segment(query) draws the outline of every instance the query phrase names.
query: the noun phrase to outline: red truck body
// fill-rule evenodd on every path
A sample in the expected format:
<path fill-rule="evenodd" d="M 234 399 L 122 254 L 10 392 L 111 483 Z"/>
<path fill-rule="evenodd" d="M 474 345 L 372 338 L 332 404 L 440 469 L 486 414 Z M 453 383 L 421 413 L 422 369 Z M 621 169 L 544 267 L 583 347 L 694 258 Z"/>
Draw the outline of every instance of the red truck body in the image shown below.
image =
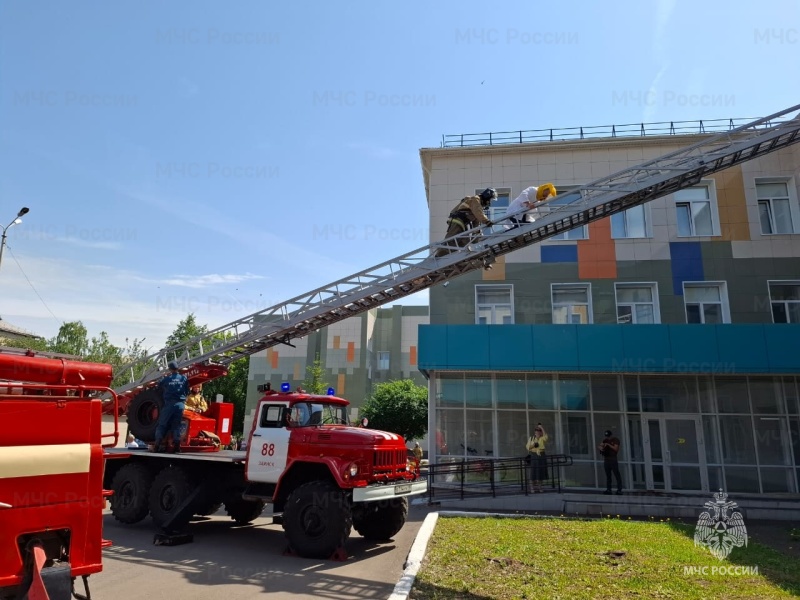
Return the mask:
<path fill-rule="evenodd" d="M 85 577 L 102 569 L 102 548 L 111 544 L 102 538 L 103 513 L 108 492 L 103 489 L 104 446 L 114 446 L 118 438 L 118 425 L 114 422 L 114 431 L 104 436 L 102 430 L 102 402 L 98 394 L 109 392 L 112 370 L 110 365 L 72 361 L 28 355 L 0 353 L 0 597 L 46 596 L 48 587 L 62 588 L 65 578 L 71 588 L 76 577 Z"/>

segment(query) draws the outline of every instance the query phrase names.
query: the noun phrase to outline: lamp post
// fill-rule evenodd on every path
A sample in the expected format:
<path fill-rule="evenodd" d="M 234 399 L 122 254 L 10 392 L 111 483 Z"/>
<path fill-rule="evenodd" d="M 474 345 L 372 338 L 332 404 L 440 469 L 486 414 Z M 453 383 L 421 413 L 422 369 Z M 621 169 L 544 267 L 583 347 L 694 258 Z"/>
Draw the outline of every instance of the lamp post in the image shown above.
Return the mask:
<path fill-rule="evenodd" d="M 16 217 L 13 221 L 3 228 L 2 234 L 2 238 L 0 242 L 0 265 L 1 267 L 3 252 L 6 244 L 7 232 L 8 229 L 17 224 L 21 223 L 22 219 L 20 218 L 29 212 L 29 208 L 23 206 L 19 211 Z"/>

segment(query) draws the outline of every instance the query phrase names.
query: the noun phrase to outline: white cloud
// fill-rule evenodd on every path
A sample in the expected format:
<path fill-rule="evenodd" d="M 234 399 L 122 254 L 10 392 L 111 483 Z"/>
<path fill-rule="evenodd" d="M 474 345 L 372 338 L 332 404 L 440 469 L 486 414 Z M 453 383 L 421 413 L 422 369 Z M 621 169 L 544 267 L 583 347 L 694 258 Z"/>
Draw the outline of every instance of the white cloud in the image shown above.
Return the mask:
<path fill-rule="evenodd" d="M 264 277 L 248 273 L 240 275 L 230 274 L 212 274 L 196 276 L 192 275 L 178 275 L 174 277 L 155 281 L 164 285 L 172 285 L 181 287 L 198 288 L 203 288 L 211 286 L 220 285 L 235 284 L 247 281 L 259 279 L 264 279 Z"/>

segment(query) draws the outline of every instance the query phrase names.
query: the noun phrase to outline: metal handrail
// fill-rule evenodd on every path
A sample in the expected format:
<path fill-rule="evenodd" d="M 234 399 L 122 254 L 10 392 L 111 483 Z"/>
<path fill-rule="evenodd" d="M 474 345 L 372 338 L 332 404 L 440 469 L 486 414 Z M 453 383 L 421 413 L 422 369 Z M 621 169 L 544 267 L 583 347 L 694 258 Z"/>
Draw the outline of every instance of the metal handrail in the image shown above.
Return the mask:
<path fill-rule="evenodd" d="M 654 122 L 572 127 L 461 134 L 443 134 L 441 148 L 454 147 L 513 144 L 624 137 L 695 135 L 726 132 L 756 119 L 750 118 L 730 118 L 722 119 Z M 789 118 L 774 120 L 763 125 L 766 129 Z"/>

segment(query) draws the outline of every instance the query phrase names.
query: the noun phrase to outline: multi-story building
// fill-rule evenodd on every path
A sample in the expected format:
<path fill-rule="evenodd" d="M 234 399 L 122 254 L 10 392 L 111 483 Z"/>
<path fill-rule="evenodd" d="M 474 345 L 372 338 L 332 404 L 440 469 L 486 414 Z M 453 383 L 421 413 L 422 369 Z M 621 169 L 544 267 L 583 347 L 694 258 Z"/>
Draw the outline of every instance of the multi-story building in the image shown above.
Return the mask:
<path fill-rule="evenodd" d="M 308 368 L 318 359 L 324 372 L 322 380 L 335 389 L 337 395 L 347 398 L 352 404 L 351 416 L 357 420 L 359 408 L 371 393 L 375 384 L 398 379 L 411 379 L 420 385 L 426 385 L 426 380 L 417 367 L 419 325 L 429 323 L 428 306 L 396 306 L 374 309 L 321 329 L 307 336 L 293 341 L 294 346 L 280 345 L 252 355 L 250 359 L 246 414 L 251 414 L 260 396 L 257 387 L 269 381 L 276 390 L 284 382 L 290 383 L 293 389 L 309 378 Z"/>
<path fill-rule="evenodd" d="M 449 454 L 503 457 L 525 455 L 525 444 L 536 423 L 542 423 L 550 436 L 550 452 L 572 455 L 575 464 L 564 472 L 572 488 L 605 488 L 605 476 L 597 446 L 608 428 L 622 441 L 621 458 L 625 488 L 662 491 L 797 492 L 800 475 L 800 227 L 800 146 L 794 146 L 718 173 L 695 186 L 499 258 L 491 270 L 473 272 L 430 290 L 430 325 L 421 327 L 419 368 L 429 377 L 430 428 L 446 440 Z M 621 135 L 559 140 L 564 131 L 532 143 L 505 133 L 503 140 L 420 150 L 430 217 L 431 242 L 444 238 L 447 215 L 459 199 L 488 187 L 496 188 L 500 197 L 491 210 L 496 217 L 525 187 L 551 181 L 562 192 L 700 141 L 706 134 Z M 431 457 L 443 460 L 432 434 Z"/>

